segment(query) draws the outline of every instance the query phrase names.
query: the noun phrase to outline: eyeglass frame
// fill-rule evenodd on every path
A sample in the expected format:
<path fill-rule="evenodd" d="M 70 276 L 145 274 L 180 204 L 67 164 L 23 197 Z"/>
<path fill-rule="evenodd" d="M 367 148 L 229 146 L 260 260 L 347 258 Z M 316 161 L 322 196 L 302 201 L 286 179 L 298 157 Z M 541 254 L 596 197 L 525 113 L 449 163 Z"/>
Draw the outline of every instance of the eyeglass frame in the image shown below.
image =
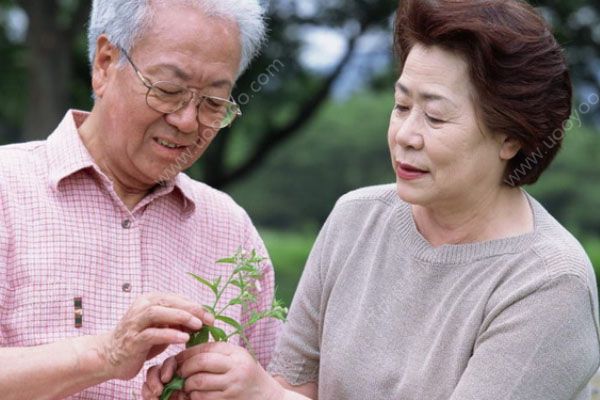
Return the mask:
<path fill-rule="evenodd" d="M 228 124 L 220 126 L 219 129 L 231 126 L 236 119 L 242 116 L 242 112 L 239 106 L 231 96 L 229 100 L 215 96 L 209 96 L 201 94 L 196 90 L 170 81 L 157 81 L 152 84 L 152 81 L 143 75 L 140 70 L 135 64 L 127 52 L 122 47 L 118 46 L 118 48 L 123 54 L 133 68 L 137 76 L 145 87 L 148 89 L 145 96 L 146 104 L 153 110 L 165 114 L 169 114 L 177 112 L 185 108 L 191 102 L 195 100 L 196 102 L 196 119 L 200 124 L 200 114 L 199 105 L 206 99 L 212 99 L 228 103 L 234 106 L 233 114 L 233 118 Z M 170 112 L 164 112 L 153 107 L 149 104 L 148 99 L 149 94 L 156 84 L 162 82 L 172 84 L 183 88 L 192 94 L 189 99 L 182 103 L 180 107 Z"/>

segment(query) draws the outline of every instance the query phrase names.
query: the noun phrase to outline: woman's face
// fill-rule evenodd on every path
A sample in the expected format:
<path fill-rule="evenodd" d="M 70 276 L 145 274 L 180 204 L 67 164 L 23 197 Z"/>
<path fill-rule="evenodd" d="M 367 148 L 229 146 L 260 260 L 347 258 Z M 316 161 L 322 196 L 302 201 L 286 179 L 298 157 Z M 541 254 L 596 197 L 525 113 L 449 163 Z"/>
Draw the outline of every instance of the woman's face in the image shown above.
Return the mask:
<path fill-rule="evenodd" d="M 410 52 L 395 89 L 395 105 L 390 121 L 388 139 L 392 162 L 397 178 L 397 192 L 403 200 L 415 205 L 452 207 L 457 204 L 469 204 L 479 196 L 487 195 L 501 186 L 503 173 L 506 163 L 502 154 L 504 137 L 485 132 L 483 125 L 478 122 L 473 101 L 474 90 L 471 84 L 466 63 L 461 56 L 438 47 L 426 47 L 417 43 Z"/>

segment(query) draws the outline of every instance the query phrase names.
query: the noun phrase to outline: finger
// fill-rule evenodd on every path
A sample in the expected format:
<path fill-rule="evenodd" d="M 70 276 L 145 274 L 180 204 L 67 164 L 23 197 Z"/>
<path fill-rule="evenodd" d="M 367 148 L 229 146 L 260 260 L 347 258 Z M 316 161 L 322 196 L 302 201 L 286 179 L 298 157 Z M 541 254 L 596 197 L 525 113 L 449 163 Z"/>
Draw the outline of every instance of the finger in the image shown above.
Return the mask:
<path fill-rule="evenodd" d="M 185 361 L 181 366 L 179 372 L 181 376 L 186 378 L 197 373 L 205 372 L 215 374 L 224 374 L 234 367 L 231 364 L 231 357 L 216 353 L 200 353 Z"/>
<path fill-rule="evenodd" d="M 193 330 L 199 330 L 203 325 L 202 320 L 188 312 L 180 309 L 157 305 L 151 305 L 142 311 L 141 316 L 135 321 L 140 331 L 148 327 L 175 326 L 183 326 Z"/>
<path fill-rule="evenodd" d="M 177 363 L 181 365 L 187 360 L 192 357 L 198 354 L 203 353 L 210 353 L 210 352 L 223 354 L 224 355 L 230 355 L 239 350 L 239 346 L 236 346 L 228 343 L 222 342 L 208 342 L 190 348 L 185 350 L 177 355 L 176 356 Z"/>
<path fill-rule="evenodd" d="M 138 344 L 137 345 L 144 348 L 148 347 L 169 345 L 174 344 L 181 344 L 186 343 L 189 339 L 189 334 L 170 328 L 147 328 L 137 335 Z"/>
<path fill-rule="evenodd" d="M 160 377 L 161 368 L 158 366 L 154 366 L 149 368 L 147 372 L 145 385 L 147 385 L 151 392 L 155 396 L 159 396 L 161 393 L 164 387 Z"/>
<path fill-rule="evenodd" d="M 226 398 L 224 394 L 224 392 L 218 391 L 206 392 L 194 391 L 189 394 L 189 399 L 192 400 L 221 400 Z"/>
<path fill-rule="evenodd" d="M 177 368 L 177 362 L 174 356 L 166 359 L 161 369 L 160 379 L 162 383 L 166 383 L 170 382 L 174 375 Z"/>
<path fill-rule="evenodd" d="M 188 393 L 195 391 L 210 392 L 217 392 L 224 391 L 227 387 L 228 382 L 227 378 L 223 375 L 219 374 L 203 373 L 198 373 L 186 378 L 184 386 L 184 391 Z"/>
<path fill-rule="evenodd" d="M 149 387 L 147 383 L 144 383 L 143 387 L 142 388 L 142 399 L 145 400 L 158 400 L 158 396 L 155 396 L 152 391 Z"/>
<path fill-rule="evenodd" d="M 152 305 L 153 304 L 171 308 L 175 308 L 186 311 L 199 318 L 209 325 L 214 324 L 214 316 L 205 310 L 204 307 L 184 297 L 178 295 L 165 293 L 152 293 L 154 294 L 145 295 Z"/>

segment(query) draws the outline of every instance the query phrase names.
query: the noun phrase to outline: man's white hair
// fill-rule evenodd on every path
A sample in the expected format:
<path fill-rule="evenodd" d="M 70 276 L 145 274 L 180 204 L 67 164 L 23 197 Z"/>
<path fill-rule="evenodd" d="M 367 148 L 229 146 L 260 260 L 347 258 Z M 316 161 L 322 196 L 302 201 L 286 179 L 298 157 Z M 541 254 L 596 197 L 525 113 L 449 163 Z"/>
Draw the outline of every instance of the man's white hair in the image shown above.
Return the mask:
<path fill-rule="evenodd" d="M 93 0 L 88 30 L 88 56 L 91 65 L 95 56 L 97 39 L 101 34 L 105 34 L 111 42 L 129 52 L 137 41 L 145 32 L 151 23 L 154 16 L 152 3 L 163 0 Z M 257 55 L 265 39 L 265 31 L 264 12 L 258 0 L 166 0 L 168 4 L 183 3 L 190 5 L 198 6 L 206 15 L 223 18 L 237 23 L 240 33 L 240 41 L 242 50 L 240 67 L 238 76 L 245 71 L 253 58 Z"/>

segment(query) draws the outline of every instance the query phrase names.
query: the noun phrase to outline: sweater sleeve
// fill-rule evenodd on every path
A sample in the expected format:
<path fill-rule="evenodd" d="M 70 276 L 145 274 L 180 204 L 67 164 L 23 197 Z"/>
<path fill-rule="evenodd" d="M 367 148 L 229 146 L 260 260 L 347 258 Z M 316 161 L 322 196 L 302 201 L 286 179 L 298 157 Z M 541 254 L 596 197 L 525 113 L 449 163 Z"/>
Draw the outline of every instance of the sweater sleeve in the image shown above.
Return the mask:
<path fill-rule="evenodd" d="M 297 288 L 294 297 L 283 332 L 278 341 L 272 362 L 267 370 L 274 376 L 281 376 L 289 383 L 293 385 L 301 385 L 306 383 L 318 381 L 320 354 L 320 344 L 322 324 L 323 294 L 322 266 L 328 221 L 324 226 L 318 236 L 309 256 Z"/>
<path fill-rule="evenodd" d="M 500 311 L 479 336 L 467 367 L 452 395 L 450 400 L 493 399 L 528 400 L 545 400 L 586 399 L 587 384 L 599 367 L 600 357 L 597 317 L 593 305 L 593 296 L 588 285 L 575 275 L 561 275 L 551 280 L 532 292 L 515 299 Z"/>

